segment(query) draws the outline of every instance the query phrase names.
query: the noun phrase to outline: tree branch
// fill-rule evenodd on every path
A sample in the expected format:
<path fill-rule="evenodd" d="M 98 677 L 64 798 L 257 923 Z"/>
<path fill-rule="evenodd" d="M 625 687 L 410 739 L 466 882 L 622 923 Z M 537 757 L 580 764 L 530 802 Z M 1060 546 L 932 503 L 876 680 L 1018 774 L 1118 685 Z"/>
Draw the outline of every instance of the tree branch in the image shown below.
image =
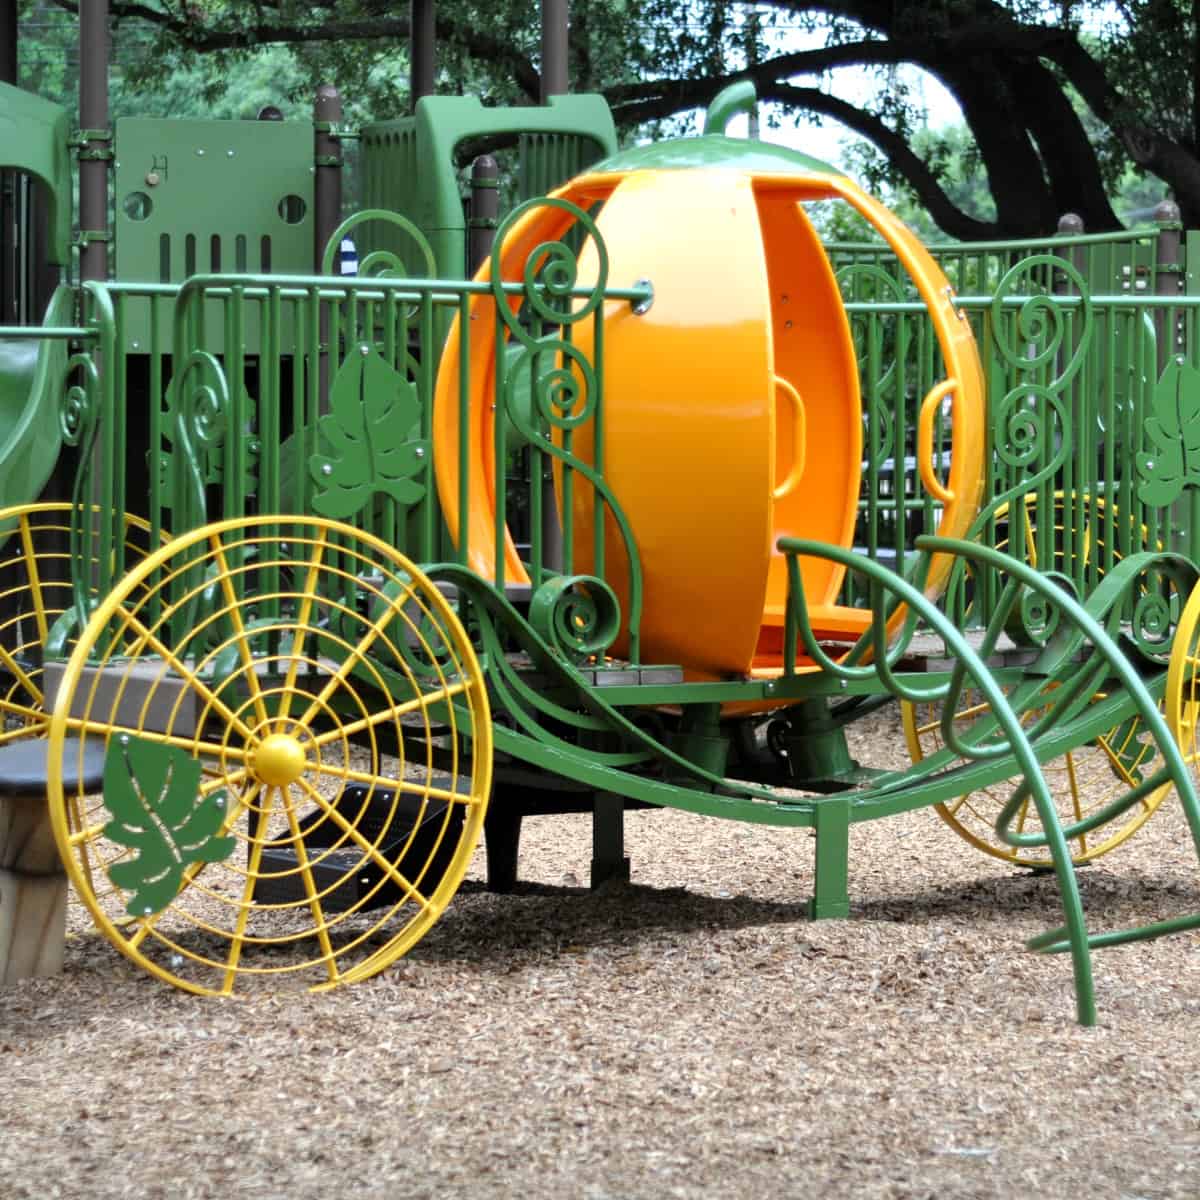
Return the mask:
<path fill-rule="evenodd" d="M 952 202 L 931 170 L 911 149 L 907 141 L 884 123 L 880 118 L 849 103 L 815 89 L 776 84 L 766 90 L 763 98 L 831 116 L 876 145 L 911 184 L 937 224 L 950 235 L 964 239 L 980 239 L 996 236 L 997 226 L 969 216 Z"/>

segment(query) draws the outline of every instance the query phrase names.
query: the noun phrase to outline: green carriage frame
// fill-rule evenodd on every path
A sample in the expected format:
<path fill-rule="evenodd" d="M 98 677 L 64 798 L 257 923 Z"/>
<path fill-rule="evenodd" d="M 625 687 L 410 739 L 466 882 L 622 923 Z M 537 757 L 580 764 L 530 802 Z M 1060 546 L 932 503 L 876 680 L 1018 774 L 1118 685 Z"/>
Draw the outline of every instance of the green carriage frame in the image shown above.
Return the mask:
<path fill-rule="evenodd" d="M 203 273 L 181 282 L 83 284 L 78 324 L 35 331 L 80 347 L 67 364 L 63 435 L 82 449 L 68 520 L 74 596 L 54 625 L 53 649 L 63 667 L 50 734 L 56 748 L 89 728 L 127 756 L 129 735 L 155 743 L 151 727 L 92 712 L 99 674 L 85 665 L 96 653 L 130 684 L 138 656 L 185 667 L 162 649 L 211 626 L 194 675 L 211 691 L 215 671 L 233 671 L 254 694 L 259 678 L 320 677 L 340 641 L 326 626 L 311 639 L 335 649 L 296 668 L 297 613 L 311 593 L 276 580 L 296 564 L 241 543 L 203 578 L 207 539 L 263 526 L 277 555 L 316 536 L 277 532 L 305 521 L 273 514 L 312 513 L 344 523 L 328 535 L 357 567 L 324 600 L 343 624 L 386 616 L 405 630 L 384 664 L 363 653 L 349 670 L 375 696 L 419 696 L 427 776 L 420 804 L 441 793 L 429 780 L 471 775 L 464 830 L 452 830 L 447 799 L 434 847 L 459 837 L 461 847 L 426 895 L 391 864 L 405 901 L 419 896 L 422 919 L 347 972 L 330 971 L 330 951 L 318 956 L 327 986 L 365 976 L 408 947 L 445 905 L 480 829 L 490 776 L 480 746 L 579 788 L 610 816 L 607 869 L 619 871 L 619 811 L 629 801 L 817 831 L 813 917 L 846 916 L 850 825 L 947 800 L 1020 776 L 995 822 L 1003 844 L 1041 850 L 1058 877 L 1065 921 L 1035 948 L 1072 953 L 1079 1021 L 1096 1020 L 1089 948 L 1200 924 L 1193 916 L 1134 931 L 1087 933 L 1069 844 L 1174 784 L 1199 844 L 1200 816 L 1188 766 L 1161 714 L 1173 637 L 1196 579 L 1195 560 L 1126 471 L 1113 497 L 1115 417 L 1146 427 L 1161 392 L 1155 332 L 1167 322 L 1194 322 L 1191 306 L 1171 298 L 1093 296 L 1068 262 L 1033 256 L 1010 268 L 991 295 L 959 300 L 1010 377 L 992 411 L 993 471 L 977 532 L 993 540 L 1004 513 L 1012 542 L 1038 544 L 1041 561 L 1069 567 L 1052 574 L 981 544 L 907 535 L 910 512 L 935 513 L 935 497 L 877 488 L 883 461 L 902 458 L 914 387 L 895 370 L 869 379 L 866 554 L 801 541 L 782 542 L 790 574 L 783 676 L 777 679 L 686 682 L 673 664 L 641 663 L 637 651 L 637 540 L 603 476 L 570 452 L 570 426 L 536 395 L 562 363 L 564 341 L 582 303 L 589 319 L 603 321 L 597 296 L 530 271 L 522 282 L 484 284 L 429 270 L 444 258 L 411 220 L 369 216 L 399 233 L 376 277 Z M 468 571 L 465 548 L 448 543 L 435 502 L 431 416 L 435 353 L 451 318 L 489 288 L 497 295 L 496 339 L 514 336 L 499 316 L 506 290 L 542 313 L 540 328 L 523 334 L 536 366 L 510 386 L 504 353 L 495 390 L 507 407 L 495 458 L 508 467 L 508 438 L 529 445 L 532 589 L 523 596 Z M 559 569 L 539 544 L 550 459 L 621 529 L 634 571 L 629 611 L 623 614 L 601 574 L 575 574 L 569 536 Z M 1063 824 L 1041 765 L 1132 720 L 1149 752 L 1098 813 Z M 900 774 L 863 771 L 844 754 L 844 724 L 888 698 L 938 706 L 943 747 Z M 809 626 L 798 563 L 806 555 L 836 560 L 875 619 L 857 645 L 830 652 Z M 127 552 L 127 364 L 135 352 L 150 362 L 150 457 L 146 563 L 135 565 Z M 726 777 L 722 705 L 779 708 L 787 747 L 753 783 Z M 1105 390 L 1108 474 L 1086 476 L 1078 464 L 1099 461 L 1093 428 L 1077 412 L 1100 314 L 1120 335 L 1128 378 Z M 52 765 L 52 810 L 72 873 L 106 930 L 126 952 L 142 930 L 104 910 L 99 900 L 86 847 L 88 797 L 65 795 Z M 918 341 L 919 306 L 896 290 L 887 300 L 847 305 L 862 325 L 867 377 L 879 366 L 882 345 Z M 169 582 L 145 614 L 166 631 L 153 639 L 114 630 L 118 607 L 170 563 Z M 943 607 L 928 599 L 920 586 L 933 554 L 954 558 Z M 413 561 L 387 559 L 388 590 L 368 570 L 361 546 L 405 546 Z M 1103 490 L 1101 555 L 1071 546 Z M 912 644 L 918 633 L 937 635 L 945 666 L 917 668 Z M 989 711 L 962 731 L 954 721 L 970 691 L 986 698 Z M 636 310 L 653 296 L 641 283 L 599 294 Z M 265 590 L 252 611 L 230 597 L 229 577 Z M 243 924 L 216 990 L 232 990 L 246 932 Z M 1048 268 L 1070 278 L 1070 293 L 1054 297 L 1036 278 Z M 390 468 L 372 458 L 370 420 L 385 429 Z M 635 635 L 622 662 L 605 654 L 622 622 Z M 1006 665 L 998 647 L 1013 636 L 1027 653 Z M 916 350 L 920 370 L 936 372 L 936 352 L 927 343 Z M 429 628 L 444 640 L 453 669 L 442 671 Z M 313 871 L 302 866 L 307 906 L 319 901 Z M 416 846 L 423 815 L 407 829 L 402 856 Z M 682 715 L 648 725 L 641 715 L 670 708 Z M 386 412 L 368 413 L 369 396 L 387 395 Z M 159 962 L 158 974 L 204 991 Z M 1191 660 L 1188 631 L 1174 685 Z M 394 749 L 413 739 L 412 729 L 396 728 Z M 248 883 L 241 908 L 262 904 Z M 793 670 L 800 651 L 818 670 Z M 602 397 L 603 361 L 590 364 Z M 1020 832 L 1032 811 L 1042 831 Z M 348 911 L 369 913 L 371 892 Z M 797 761 L 818 766 L 797 778 Z"/>

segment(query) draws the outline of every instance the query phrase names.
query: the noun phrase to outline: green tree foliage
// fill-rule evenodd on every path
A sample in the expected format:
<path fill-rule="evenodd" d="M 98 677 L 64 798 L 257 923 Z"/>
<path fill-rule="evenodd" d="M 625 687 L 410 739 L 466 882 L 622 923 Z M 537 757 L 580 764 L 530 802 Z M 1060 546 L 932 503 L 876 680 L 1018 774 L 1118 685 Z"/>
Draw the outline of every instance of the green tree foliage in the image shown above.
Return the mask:
<path fill-rule="evenodd" d="M 1188 224 L 1200 224 L 1200 113 L 1195 84 L 1200 48 L 1195 0 L 821 0 L 572 0 L 570 74 L 574 88 L 604 91 L 625 131 L 653 131 L 702 106 L 730 80 L 747 74 L 755 80 L 767 112 L 782 122 L 833 119 L 870 144 L 943 232 L 956 237 L 1024 236 L 1051 232 L 1062 212 L 1076 211 L 1093 232 L 1120 224 L 1109 190 L 1132 170 L 1172 189 Z M 300 104 L 316 81 L 334 80 L 350 103 L 349 119 L 406 112 L 409 6 L 389 0 L 110 0 L 123 86 L 154 95 L 178 75 L 185 94 L 246 111 L 252 63 L 286 48 L 289 67 L 273 56 L 266 76 L 287 103 Z M 538 6 L 529 0 L 444 0 L 437 8 L 439 88 L 478 94 L 493 102 L 537 102 L 540 64 Z M 928 137 L 922 108 L 900 67 L 936 78 L 959 101 L 967 136 Z M 837 91 L 838 78 L 850 70 L 871 73 L 871 95 Z M 25 0 L 26 12 L 76 11 L 78 0 Z M 985 180 L 992 205 L 980 202 L 980 181 Z"/>

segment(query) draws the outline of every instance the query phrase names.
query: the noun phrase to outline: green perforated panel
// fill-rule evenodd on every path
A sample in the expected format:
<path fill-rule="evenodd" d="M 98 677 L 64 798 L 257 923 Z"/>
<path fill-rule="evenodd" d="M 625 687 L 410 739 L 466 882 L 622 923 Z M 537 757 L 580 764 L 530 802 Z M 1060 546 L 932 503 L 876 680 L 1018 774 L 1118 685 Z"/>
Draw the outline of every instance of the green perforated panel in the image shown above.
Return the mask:
<path fill-rule="evenodd" d="M 311 273 L 313 269 L 313 128 L 308 122 L 122 119 L 115 124 L 115 278 L 122 282 L 178 282 L 197 273 Z M 126 323 L 129 350 L 147 350 L 148 322 L 131 313 Z"/>

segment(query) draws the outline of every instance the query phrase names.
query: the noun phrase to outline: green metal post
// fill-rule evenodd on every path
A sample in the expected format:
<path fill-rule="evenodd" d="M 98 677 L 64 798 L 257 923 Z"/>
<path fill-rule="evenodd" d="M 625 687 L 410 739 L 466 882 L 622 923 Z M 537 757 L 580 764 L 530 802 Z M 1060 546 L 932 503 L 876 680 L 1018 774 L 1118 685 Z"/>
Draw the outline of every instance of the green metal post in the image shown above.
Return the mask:
<path fill-rule="evenodd" d="M 593 808 L 593 855 L 591 865 L 591 885 L 594 889 L 613 879 L 627 881 L 630 877 L 630 860 L 624 853 L 624 798 L 618 795 L 598 792 L 594 795 Z"/>
<path fill-rule="evenodd" d="M 816 844 L 814 890 L 809 905 L 810 919 L 843 918 L 849 916 L 848 877 L 850 805 L 849 795 L 841 794 L 821 799 L 815 806 L 814 817 Z"/>

